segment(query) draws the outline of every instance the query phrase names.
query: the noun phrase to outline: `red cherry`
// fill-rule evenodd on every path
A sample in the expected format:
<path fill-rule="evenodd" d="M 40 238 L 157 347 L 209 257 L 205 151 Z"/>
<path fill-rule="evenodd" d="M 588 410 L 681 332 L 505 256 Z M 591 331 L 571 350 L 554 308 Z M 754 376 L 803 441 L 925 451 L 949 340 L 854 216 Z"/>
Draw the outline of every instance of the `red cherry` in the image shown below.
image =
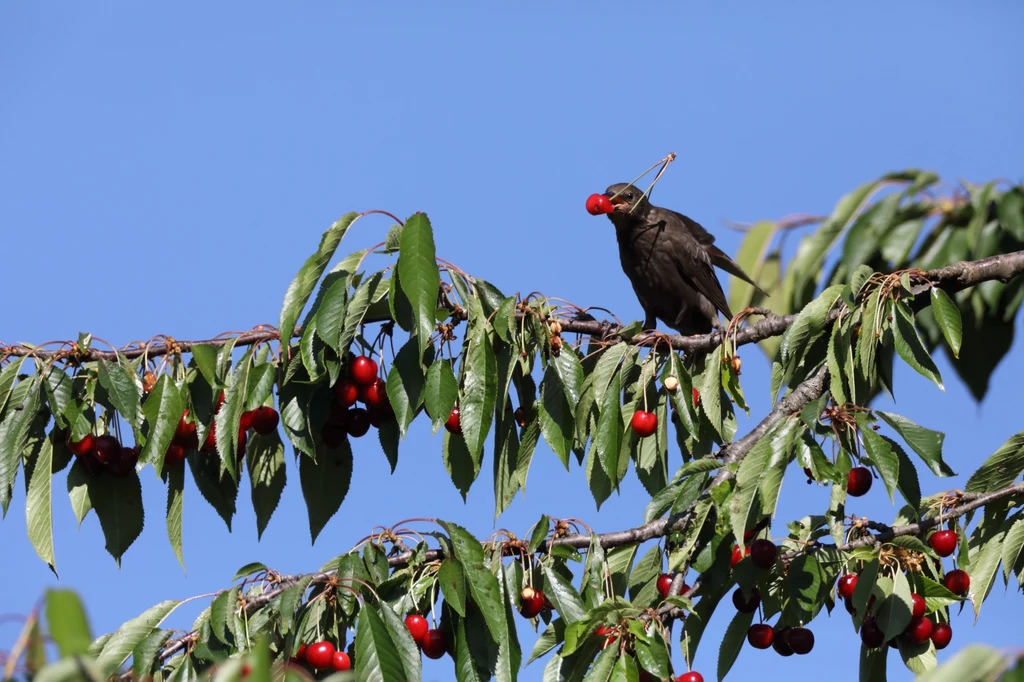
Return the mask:
<path fill-rule="evenodd" d="M 843 575 L 839 578 L 837 591 L 840 598 L 849 599 L 853 596 L 858 579 L 857 574 L 848 573 Z"/>
<path fill-rule="evenodd" d="M 321 641 L 308 646 L 306 653 L 306 661 L 315 669 L 324 669 L 331 667 L 335 653 L 335 649 L 334 645 L 326 641 Z"/>
<path fill-rule="evenodd" d="M 596 193 L 589 196 L 586 201 L 586 210 L 592 215 L 599 215 L 612 213 L 614 210 L 614 206 L 606 195 Z"/>
<path fill-rule="evenodd" d="M 951 626 L 947 623 L 938 623 L 933 626 L 931 636 L 931 640 L 937 650 L 942 650 L 951 642 L 952 632 Z"/>
<path fill-rule="evenodd" d="M 675 678 L 675 682 L 704 682 L 703 676 L 699 672 L 689 671 L 691 672 L 684 673 Z"/>
<path fill-rule="evenodd" d="M 418 614 L 409 614 L 405 619 L 405 624 L 413 639 L 418 645 L 422 645 L 423 642 L 429 629 L 429 625 L 426 619 L 422 616 Z"/>
<path fill-rule="evenodd" d="M 138 462 L 140 451 L 138 446 L 132 447 L 123 446 L 113 460 L 110 461 L 109 465 L 112 474 L 118 477 L 125 477 L 129 476 L 135 471 L 135 467 Z"/>
<path fill-rule="evenodd" d="M 532 619 L 540 614 L 544 607 L 545 596 L 542 590 L 535 590 L 529 587 L 525 587 L 521 593 L 521 603 L 519 611 L 522 616 L 528 619 Z"/>
<path fill-rule="evenodd" d="M 605 625 L 600 625 L 594 630 L 593 635 L 600 637 L 609 635 L 612 632 L 611 628 Z"/>
<path fill-rule="evenodd" d="M 226 399 L 226 394 L 224 390 L 221 390 L 218 396 L 216 403 L 215 412 L 219 411 L 219 410 L 224 403 Z"/>
<path fill-rule="evenodd" d="M 922 644 L 926 642 L 930 639 L 933 628 L 933 623 L 928 619 L 922 618 L 912 622 L 905 631 L 907 638 L 915 644 Z"/>
<path fill-rule="evenodd" d="M 374 382 L 367 386 L 363 387 L 360 393 L 360 400 L 367 406 L 385 410 L 385 406 L 390 406 L 386 390 L 386 383 L 383 379 L 377 378 Z"/>
<path fill-rule="evenodd" d="M 661 597 L 664 599 L 668 597 L 671 586 L 673 580 L 673 576 L 669 574 L 662 574 L 658 577 L 656 585 L 657 590 Z"/>
<path fill-rule="evenodd" d="M 814 477 L 812 472 L 810 468 L 806 467 L 803 467 L 803 471 L 807 477 L 808 479 L 808 483 L 814 482 L 813 481 Z"/>
<path fill-rule="evenodd" d="M 765 539 L 757 539 L 750 546 L 750 554 L 752 562 L 758 567 L 763 569 L 767 569 L 774 565 L 778 550 L 777 546 L 769 540 Z"/>
<path fill-rule="evenodd" d="M 202 452 L 217 453 L 217 443 L 216 422 L 212 421 L 205 440 L 201 448 Z"/>
<path fill-rule="evenodd" d="M 517 424 L 520 428 L 525 427 L 527 420 L 527 416 L 525 410 L 521 406 L 516 408 L 513 415 L 515 420 Z"/>
<path fill-rule="evenodd" d="M 771 626 L 762 623 L 752 625 L 749 629 L 747 635 L 747 639 L 751 646 L 758 649 L 766 649 L 770 647 L 774 639 L 774 632 Z"/>
<path fill-rule="evenodd" d="M 351 661 L 349 655 L 343 651 L 335 651 L 332 661 L 332 666 L 335 671 L 348 671 L 351 667 Z"/>
<path fill-rule="evenodd" d="M 774 632 L 772 647 L 778 654 L 784 657 L 792 656 L 794 652 L 788 641 L 788 634 L 793 629 L 787 626 L 781 628 L 775 627 Z"/>
<path fill-rule="evenodd" d="M 918 620 L 924 617 L 926 610 L 926 603 L 924 598 L 920 595 L 916 593 L 912 593 L 912 620 Z"/>
<path fill-rule="evenodd" d="M 275 408 L 268 406 L 262 406 L 253 411 L 252 418 L 252 428 L 259 434 L 265 436 L 275 432 L 280 421 L 280 416 Z"/>
<path fill-rule="evenodd" d="M 239 425 L 239 430 L 244 432 L 249 430 L 252 426 L 255 411 L 246 411 L 241 414 Z"/>
<path fill-rule="evenodd" d="M 951 530 L 939 530 L 932 534 L 928 540 L 930 547 L 941 557 L 947 557 L 953 554 L 958 543 L 958 538 L 956 532 Z"/>
<path fill-rule="evenodd" d="M 378 365 L 373 359 L 367 356 L 357 356 L 351 365 L 351 375 L 354 381 L 363 386 L 368 386 L 372 384 L 376 381 L 378 372 Z"/>
<path fill-rule="evenodd" d="M 195 435 L 197 429 L 197 425 L 195 421 L 188 421 L 189 410 L 185 409 L 180 419 L 175 431 L 174 437 L 180 439 L 184 439 L 189 437 Z"/>
<path fill-rule="evenodd" d="M 692 399 L 694 407 L 697 407 L 699 400 L 699 393 L 698 389 L 694 387 L 692 390 Z"/>
<path fill-rule="evenodd" d="M 658 422 L 656 414 L 638 409 L 633 415 L 631 421 L 631 426 L 633 430 L 640 438 L 644 438 L 654 434 L 658 426 Z"/>
<path fill-rule="evenodd" d="M 186 450 L 184 446 L 179 443 L 172 442 L 169 446 L 165 454 L 164 463 L 164 467 L 172 466 L 181 463 L 186 458 Z"/>
<path fill-rule="evenodd" d="M 760 595 L 758 590 L 754 588 L 749 599 L 744 597 L 742 589 L 738 587 L 733 593 L 732 597 L 732 601 L 738 612 L 745 613 L 753 613 L 760 604 Z"/>
<path fill-rule="evenodd" d="M 343 442 L 347 439 L 347 432 L 345 426 L 327 423 L 321 428 L 321 439 L 327 447 L 333 449 L 341 446 Z"/>
<path fill-rule="evenodd" d="M 864 467 L 855 467 L 849 472 L 847 486 L 847 494 L 854 497 L 859 497 L 865 495 L 869 490 L 872 484 L 872 476 L 870 470 Z"/>
<path fill-rule="evenodd" d="M 247 440 L 247 432 L 241 429 L 238 430 L 236 441 L 236 459 L 240 461 L 245 455 Z"/>
<path fill-rule="evenodd" d="M 94 437 L 90 434 L 86 434 L 81 440 L 72 442 L 69 437 L 66 441 L 67 446 L 73 455 L 81 457 L 89 453 L 94 449 L 95 443 Z"/>
<path fill-rule="evenodd" d="M 359 396 L 359 389 L 357 384 L 349 379 L 341 379 L 334 385 L 333 389 L 337 402 L 341 405 L 346 408 L 350 407 L 355 404 Z"/>
<path fill-rule="evenodd" d="M 458 407 L 453 407 L 449 416 L 445 424 L 445 428 L 451 433 L 456 434 L 462 434 L 461 419 L 461 414 Z"/>
<path fill-rule="evenodd" d="M 307 652 L 307 645 L 304 643 L 299 645 L 299 647 L 294 656 L 294 657 L 300 661 L 305 661 Z"/>
<path fill-rule="evenodd" d="M 870 648 L 879 648 L 885 644 L 884 634 L 872 617 L 866 617 L 863 622 L 860 633 L 861 639 L 865 647 Z"/>
<path fill-rule="evenodd" d="M 447 635 L 442 629 L 429 629 L 425 635 L 421 645 L 422 652 L 429 658 L 434 659 L 439 659 L 447 652 Z"/>
<path fill-rule="evenodd" d="M 350 436 L 358 438 L 366 434 L 371 426 L 367 412 L 364 408 L 354 407 L 348 410 L 348 415 L 346 423 L 346 428 L 347 432 Z"/>
<path fill-rule="evenodd" d="M 741 553 L 738 545 L 734 545 L 730 561 L 730 565 L 734 568 L 744 557 L 750 555 L 751 551 L 750 545 L 746 547 L 744 552 Z"/>
<path fill-rule="evenodd" d="M 98 462 L 104 464 L 108 464 L 120 454 L 121 445 L 116 438 L 110 435 L 104 435 L 94 439 L 93 454 Z"/>
<path fill-rule="evenodd" d="M 954 569 L 945 575 L 943 583 L 950 592 L 962 597 L 968 594 L 970 586 L 970 577 L 965 571 L 958 569 Z"/>
<path fill-rule="evenodd" d="M 813 632 L 808 629 L 801 627 L 789 628 L 786 637 L 787 641 L 792 651 L 798 655 L 804 655 L 808 653 L 813 649 L 814 643 L 814 637 Z"/>

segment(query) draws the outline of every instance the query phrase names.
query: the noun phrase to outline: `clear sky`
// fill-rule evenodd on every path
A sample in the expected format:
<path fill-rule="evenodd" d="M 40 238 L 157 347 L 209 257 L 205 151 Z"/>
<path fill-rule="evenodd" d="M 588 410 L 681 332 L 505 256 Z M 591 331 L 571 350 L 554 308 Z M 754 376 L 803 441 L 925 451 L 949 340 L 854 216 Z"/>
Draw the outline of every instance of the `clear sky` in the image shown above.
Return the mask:
<path fill-rule="evenodd" d="M 388 3 L 386 11 L 344 3 L 0 3 L 0 279 L 5 289 L 0 340 L 42 342 L 89 331 L 118 345 L 162 333 L 189 340 L 276 321 L 284 290 L 329 223 L 348 210 L 386 209 L 400 216 L 426 210 L 435 226 L 438 253 L 508 292 L 537 290 L 634 319 L 641 313 L 618 263 L 611 224 L 583 211 L 586 195 L 630 178 L 671 150 L 680 154 L 654 195 L 657 203 L 681 210 L 715 231 L 724 250 L 735 253 L 739 237 L 722 223 L 830 210 L 842 193 L 889 170 L 925 166 L 953 181 L 1020 177 L 1024 143 L 1024 96 L 1020 87 L 1024 5 L 1002 2 L 811 3 Z M 494 530 L 489 458 L 465 505 L 444 471 L 437 439 L 421 424 L 404 444 L 394 476 L 372 438 L 357 442 L 353 490 L 313 548 L 294 465 L 281 507 L 258 545 L 249 497 L 244 486 L 232 535 L 190 483 L 185 492 L 185 576 L 167 542 L 163 519 L 164 489 L 150 468 L 142 474 L 148 524 L 119 571 L 106 551 L 95 514 L 77 531 L 61 475 L 53 490 L 59 582 L 84 594 L 96 635 L 111 630 L 156 602 L 215 591 L 244 563 L 258 559 L 285 573 L 313 570 L 373 529 L 409 517 L 434 516 L 459 521 L 483 538 Z M 896 411 L 946 432 L 946 459 L 964 475 L 1020 428 L 1019 387 L 1024 361 L 1018 344 L 1001 366 L 986 403 L 976 408 L 943 359 L 947 395 L 899 365 Z M 580 469 L 568 474 L 544 445 L 535 457 L 526 491 L 497 524 L 523 534 L 540 514 L 581 517 L 601 532 L 638 524 L 647 498 L 634 477 L 597 513 Z M 818 645 L 810 656 L 783 659 L 770 652 L 743 650 L 732 679 L 807 679 L 827 665 L 833 681 L 857 680 L 858 640 L 843 610 L 813 623 Z M 22 477 L 0 530 L 5 575 L 0 584 L 0 613 L 25 612 L 55 579 L 35 555 L 25 535 Z M 976 627 L 969 609 L 955 618 L 953 642 L 941 661 L 970 641 L 1019 646 L 1021 596 L 997 585 Z M 826 510 L 828 493 L 794 475 L 785 481 L 779 521 Z M 768 371 L 762 355 L 748 346 L 742 375 L 755 420 L 766 412 Z M 732 610 L 723 606 L 698 653 L 694 667 L 713 679 L 719 639 Z M 390 222 L 365 220 L 343 245 L 345 253 L 380 241 Z M 893 513 L 880 487 L 848 511 L 890 521 Z M 425 680 L 451 680 L 450 660 L 424 662 Z M 966 480 L 936 481 L 922 468 L 922 489 L 931 494 Z M 0 622 L 0 649 L 10 648 L 19 626 Z M 182 609 L 171 625 L 186 627 L 202 605 Z M 543 661 L 523 671 L 520 680 L 540 680 Z M 893 664 L 890 680 L 910 679 L 901 665 Z M 526 652 L 534 639 L 524 622 L 520 632 Z"/>

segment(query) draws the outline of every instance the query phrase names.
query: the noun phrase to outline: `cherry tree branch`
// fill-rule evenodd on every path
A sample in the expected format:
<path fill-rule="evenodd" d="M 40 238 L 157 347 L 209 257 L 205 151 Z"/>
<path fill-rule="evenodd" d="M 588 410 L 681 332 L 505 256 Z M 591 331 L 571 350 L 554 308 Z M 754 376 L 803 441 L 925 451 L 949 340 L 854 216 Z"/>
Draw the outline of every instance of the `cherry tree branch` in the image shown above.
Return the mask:
<path fill-rule="evenodd" d="M 926 272 L 923 277 L 951 294 L 982 282 L 995 280 L 1006 282 L 1024 273 L 1024 251 L 1018 251 L 973 261 L 964 261 Z M 177 352 L 188 352 L 195 346 L 220 347 L 232 342 L 237 348 L 278 340 L 282 337 L 276 329 L 268 325 L 260 325 L 252 330 L 235 336 L 225 336 L 212 339 L 189 341 L 166 339 L 147 344 L 136 343 L 121 349 L 120 353 L 129 359 L 145 356 L 153 358 Z M 82 362 L 102 359 L 116 360 L 116 352 L 89 348 L 86 352 L 71 352 L 72 342 L 64 342 L 64 348 L 56 350 L 40 350 L 19 344 L 7 345 L 0 342 L 0 360 L 9 357 L 32 357 L 44 360 L 70 358 Z M 794 313 L 787 315 L 770 315 L 735 332 L 736 346 L 745 345 L 783 334 L 798 316 Z M 690 352 L 708 352 L 722 343 L 726 335 L 723 330 L 704 335 L 685 336 L 674 334 L 660 336 L 663 342 L 667 340 L 674 349 Z M 605 321 L 569 319 L 561 322 L 563 333 L 574 333 L 600 337 L 610 341 L 620 340 L 618 334 L 622 326 Z M 639 346 L 653 344 L 654 337 L 650 333 L 629 338 L 629 343 Z M 914 288 L 914 293 L 921 293 L 932 285 L 922 284 Z M 296 327 L 291 334 L 292 338 L 302 336 L 302 327 Z M 522 318 L 523 312 L 516 312 L 517 317 Z M 465 317 L 465 312 L 461 311 L 458 317 Z"/>

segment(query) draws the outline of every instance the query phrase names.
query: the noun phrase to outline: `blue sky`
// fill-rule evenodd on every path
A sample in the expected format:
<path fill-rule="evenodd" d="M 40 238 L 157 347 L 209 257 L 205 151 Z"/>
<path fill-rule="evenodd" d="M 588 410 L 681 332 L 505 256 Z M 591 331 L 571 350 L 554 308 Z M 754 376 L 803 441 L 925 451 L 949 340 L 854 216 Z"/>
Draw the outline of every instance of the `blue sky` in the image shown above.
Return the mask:
<path fill-rule="evenodd" d="M 855 7 L 815 3 L 642 3 L 390 4 L 388 11 L 340 3 L 134 3 L 0 4 L 0 207 L 5 295 L 0 340 L 40 342 L 89 331 L 118 345 L 162 333 L 189 340 L 276 321 L 284 290 L 329 223 L 346 211 L 382 208 L 401 216 L 426 210 L 434 224 L 439 254 L 511 293 L 536 290 L 635 319 L 641 313 L 619 265 L 610 223 L 584 213 L 586 195 L 632 176 L 671 150 L 680 155 L 659 185 L 655 202 L 684 211 L 716 233 L 724 250 L 735 253 L 739 237 L 722 223 L 829 210 L 842 193 L 885 172 L 908 167 L 934 168 L 950 181 L 1019 178 L 1024 136 L 1018 64 L 1024 63 L 1024 8 L 1015 3 L 917 2 Z M 462 521 L 483 538 L 494 530 L 489 460 L 465 505 L 443 469 L 439 440 L 420 424 L 403 447 L 395 476 L 371 438 L 357 443 L 354 488 L 313 548 L 294 466 L 279 510 L 259 545 L 246 492 L 231 535 L 191 484 L 186 490 L 184 576 L 165 538 L 162 487 L 150 468 L 143 474 L 147 527 L 118 570 L 106 551 L 94 514 L 77 531 L 61 478 L 54 488 L 55 532 L 61 583 L 84 594 L 96 634 L 110 630 L 158 601 L 212 592 L 248 561 L 261 560 L 286 573 L 313 570 L 377 526 L 419 515 Z M 1020 428 L 1018 391 L 1024 356 L 1016 347 L 1001 366 L 986 403 L 976 408 L 946 363 L 947 395 L 900 366 L 895 410 L 947 432 L 946 459 L 963 475 Z M 646 496 L 633 477 L 597 514 L 581 471 L 567 473 L 543 445 L 534 460 L 527 491 L 498 522 L 522 534 L 541 514 L 581 517 L 598 530 L 615 530 L 640 523 Z M 831 679 L 855 681 L 858 641 L 845 615 L 814 621 L 817 644 L 812 656 L 785 658 L 746 649 L 731 676 L 804 677 L 832 663 Z M 0 531 L 7 577 L 0 584 L 0 613 L 27 612 L 53 578 L 26 541 L 22 480 Z M 1003 601 L 998 585 L 975 627 L 969 609 L 954 620 L 954 639 L 941 661 L 970 641 L 1019 646 L 1019 593 Z M 825 510 L 828 494 L 793 475 L 784 484 L 780 521 Z M 747 347 L 743 377 L 755 420 L 767 410 L 767 363 Z M 694 666 L 713 678 L 725 613 L 714 619 Z M 382 240 L 388 220 L 362 220 L 344 252 Z M 879 488 L 849 511 L 887 520 L 893 515 Z M 425 662 L 425 680 L 450 680 L 449 662 Z M 0 623 L 0 650 L 10 647 L 18 626 Z M 928 494 L 961 483 L 923 477 Z M 539 680 L 543 664 L 533 664 L 520 679 Z M 890 680 L 910 679 L 901 665 L 891 665 Z M 533 639 L 524 625 L 520 633 L 527 652 Z M 172 624 L 189 624 L 198 605 Z"/>

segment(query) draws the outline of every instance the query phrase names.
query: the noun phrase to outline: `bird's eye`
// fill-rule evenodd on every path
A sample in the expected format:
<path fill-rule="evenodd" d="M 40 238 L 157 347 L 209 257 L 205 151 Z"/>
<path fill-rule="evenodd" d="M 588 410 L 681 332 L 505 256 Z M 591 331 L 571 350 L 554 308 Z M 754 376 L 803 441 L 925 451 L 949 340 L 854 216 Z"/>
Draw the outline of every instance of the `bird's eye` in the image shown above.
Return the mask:
<path fill-rule="evenodd" d="M 626 199 L 630 201 L 632 201 L 634 197 L 634 196 L 632 192 L 627 192 L 625 195 Z"/>

